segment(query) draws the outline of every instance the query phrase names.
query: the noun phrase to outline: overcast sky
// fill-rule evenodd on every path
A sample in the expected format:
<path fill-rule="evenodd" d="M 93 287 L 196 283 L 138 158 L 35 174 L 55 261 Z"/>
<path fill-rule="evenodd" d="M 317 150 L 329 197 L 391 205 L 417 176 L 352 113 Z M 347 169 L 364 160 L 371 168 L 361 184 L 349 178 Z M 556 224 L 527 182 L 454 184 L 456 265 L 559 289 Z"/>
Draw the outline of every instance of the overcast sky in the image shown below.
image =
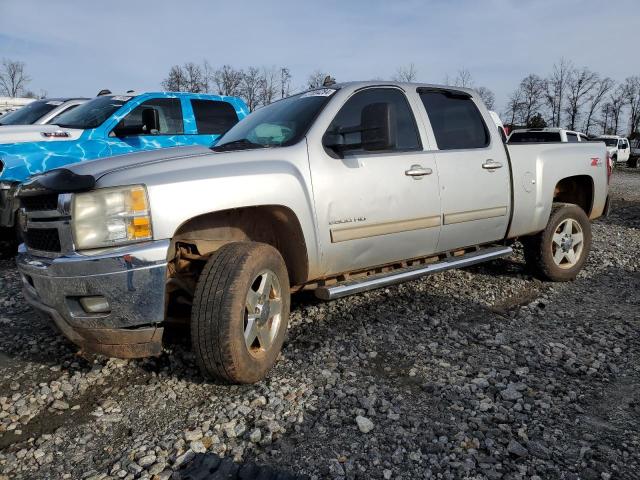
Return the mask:
<path fill-rule="evenodd" d="M 529 73 L 547 74 L 556 60 L 563 57 L 618 80 L 640 73 L 640 12 L 638 0 L 603 1 L 591 0 L 414 0 L 376 1 L 372 0 L 274 1 L 155 0 L 151 1 L 70 1 L 0 0 L 0 56 L 25 62 L 32 81 L 29 87 L 36 92 L 46 90 L 50 96 L 93 95 L 105 87 L 113 91 L 138 90 L 157 90 L 171 65 L 207 59 L 212 65 L 257 66 L 289 66 L 296 86 L 303 85 L 312 70 L 328 71 L 339 81 L 392 77 L 399 67 L 414 62 L 420 81 L 442 83 L 447 74 L 452 77 L 463 67 L 472 73 L 475 83 L 495 91 L 498 111 L 521 78 Z"/>

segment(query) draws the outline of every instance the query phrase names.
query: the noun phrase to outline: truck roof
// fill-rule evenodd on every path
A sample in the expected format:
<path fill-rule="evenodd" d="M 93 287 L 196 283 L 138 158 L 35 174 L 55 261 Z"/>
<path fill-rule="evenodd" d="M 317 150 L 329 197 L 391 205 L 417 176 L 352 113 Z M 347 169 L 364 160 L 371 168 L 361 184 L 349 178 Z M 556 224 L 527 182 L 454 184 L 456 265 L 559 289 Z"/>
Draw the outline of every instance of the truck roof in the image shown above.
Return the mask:
<path fill-rule="evenodd" d="M 435 88 L 443 90 L 461 91 L 477 97 L 477 92 L 473 89 L 448 85 L 411 82 L 383 81 L 385 80 L 371 80 L 369 81 L 357 81 L 337 83 L 333 85 L 329 85 L 323 88 L 329 88 L 338 89 L 347 87 L 356 89 L 371 86 L 392 86 L 405 89 L 416 88 Z M 317 90 L 315 88 L 311 90 Z"/>

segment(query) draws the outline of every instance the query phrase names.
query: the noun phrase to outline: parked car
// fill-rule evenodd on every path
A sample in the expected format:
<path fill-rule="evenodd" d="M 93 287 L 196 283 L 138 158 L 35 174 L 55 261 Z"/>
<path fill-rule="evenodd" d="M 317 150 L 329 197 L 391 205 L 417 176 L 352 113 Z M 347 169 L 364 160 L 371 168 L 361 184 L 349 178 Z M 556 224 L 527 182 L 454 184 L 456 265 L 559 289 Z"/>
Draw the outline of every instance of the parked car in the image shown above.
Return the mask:
<path fill-rule="evenodd" d="M 55 123 L 55 119 L 60 115 L 69 111 L 88 100 L 85 98 L 52 98 L 34 101 L 16 110 L 6 114 L 0 117 L 0 126 L 26 125 Z M 6 134 L 9 130 L 3 127 L 0 131 Z"/>
<path fill-rule="evenodd" d="M 527 143 L 550 142 L 563 142 L 572 143 L 589 141 L 587 135 L 580 132 L 573 131 L 560 128 L 547 127 L 545 128 L 537 128 L 519 129 L 515 130 L 509 135 L 508 142 L 511 143 Z"/>
<path fill-rule="evenodd" d="M 627 138 L 615 135 L 602 135 L 594 138 L 594 141 L 600 141 L 604 142 L 614 165 L 617 164 L 626 163 L 629 159 L 631 150 L 629 142 Z"/>
<path fill-rule="evenodd" d="M 234 382 L 256 382 L 265 376 L 277 358 L 287 330 L 291 292 L 308 288 L 325 301 L 393 284 L 452 268 L 463 267 L 512 254 L 510 243 L 518 237 L 523 241 L 526 263 L 543 278 L 559 282 L 574 279 L 585 262 L 591 246 L 591 220 L 602 215 L 608 195 L 606 149 L 602 143 L 504 145 L 490 115 L 473 90 L 420 84 L 377 82 L 357 82 L 311 90 L 261 108 L 233 127 L 210 149 L 198 146 L 139 153 L 73 165 L 35 177 L 19 188 L 24 239 L 17 260 L 27 302 L 51 316 L 63 332 L 82 348 L 113 356 L 136 357 L 160 354 L 165 318 L 190 322 L 192 342 L 198 363 L 206 375 Z"/>
<path fill-rule="evenodd" d="M 0 227 L 3 238 L 8 239 L 13 238 L 17 205 L 13 198 L 17 185 L 31 175 L 70 164 L 128 153 L 184 145 L 211 145 L 222 134 L 248 114 L 248 109 L 241 99 L 234 97 L 223 97 L 215 95 L 161 92 L 152 93 L 117 95 L 101 95 L 57 117 L 55 125 L 34 125 L 0 128 Z"/>
<path fill-rule="evenodd" d="M 638 163 L 638 159 L 640 158 L 640 137 L 630 140 L 630 155 L 626 165 L 633 168 L 637 167 Z"/>

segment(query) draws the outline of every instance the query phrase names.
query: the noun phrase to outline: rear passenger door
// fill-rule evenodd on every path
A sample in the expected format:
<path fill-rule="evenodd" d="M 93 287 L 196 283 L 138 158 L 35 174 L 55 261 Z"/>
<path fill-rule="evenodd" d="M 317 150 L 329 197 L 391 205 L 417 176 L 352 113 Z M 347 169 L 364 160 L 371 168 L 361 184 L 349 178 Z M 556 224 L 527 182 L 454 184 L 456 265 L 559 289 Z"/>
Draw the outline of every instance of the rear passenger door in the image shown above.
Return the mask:
<path fill-rule="evenodd" d="M 426 110 L 433 136 L 437 144 L 436 161 L 438 171 L 443 222 L 437 248 L 438 252 L 456 248 L 492 242 L 505 237 L 509 219 L 511 191 L 510 180 L 510 168 L 503 144 L 496 133 L 490 134 L 496 128 L 488 129 L 492 121 L 490 117 L 484 118 L 471 96 L 463 92 L 426 88 L 417 90 Z"/>
<path fill-rule="evenodd" d="M 239 121 L 238 116 L 233 106 L 229 102 L 201 99 L 190 99 L 196 129 L 198 136 L 197 143 L 209 146 L 213 144 L 218 138 L 232 127 Z"/>

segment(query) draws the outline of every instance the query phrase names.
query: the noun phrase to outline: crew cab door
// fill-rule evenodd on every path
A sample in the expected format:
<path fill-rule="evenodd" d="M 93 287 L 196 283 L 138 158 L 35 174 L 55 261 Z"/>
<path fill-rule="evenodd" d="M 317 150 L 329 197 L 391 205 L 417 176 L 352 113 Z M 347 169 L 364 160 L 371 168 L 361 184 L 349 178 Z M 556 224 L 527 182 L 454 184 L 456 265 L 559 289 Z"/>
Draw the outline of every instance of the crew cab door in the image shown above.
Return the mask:
<path fill-rule="evenodd" d="M 618 139 L 618 151 L 617 162 L 624 162 L 628 160 L 630 155 L 630 146 L 628 141 L 626 138 Z"/>
<path fill-rule="evenodd" d="M 312 180 L 325 274 L 330 274 L 370 267 L 434 253 L 440 228 L 440 205 L 437 173 L 434 154 L 424 151 L 412 108 L 402 89 L 388 87 L 374 87 L 354 92 L 341 106 L 320 138 L 310 139 L 309 149 Z M 384 149 L 367 148 L 363 146 L 367 133 L 377 129 L 373 125 L 383 124 L 381 116 L 388 116 L 392 140 Z M 338 136 L 343 144 L 341 148 L 333 146 Z"/>
<path fill-rule="evenodd" d="M 125 154 L 131 152 L 191 144 L 185 134 L 182 108 L 180 98 L 154 98 L 143 102 L 125 115 L 109 134 L 109 143 L 111 150 L 111 155 Z M 143 118 L 145 110 L 153 110 L 157 112 L 158 124 L 156 129 L 146 124 Z"/>
<path fill-rule="evenodd" d="M 484 118 L 471 96 L 463 92 L 429 88 L 417 90 L 425 108 L 437 148 L 435 152 L 439 179 L 443 221 L 437 249 L 441 251 L 491 242 L 504 238 L 508 226 L 511 194 L 510 168 L 503 144 L 489 116 Z"/>

